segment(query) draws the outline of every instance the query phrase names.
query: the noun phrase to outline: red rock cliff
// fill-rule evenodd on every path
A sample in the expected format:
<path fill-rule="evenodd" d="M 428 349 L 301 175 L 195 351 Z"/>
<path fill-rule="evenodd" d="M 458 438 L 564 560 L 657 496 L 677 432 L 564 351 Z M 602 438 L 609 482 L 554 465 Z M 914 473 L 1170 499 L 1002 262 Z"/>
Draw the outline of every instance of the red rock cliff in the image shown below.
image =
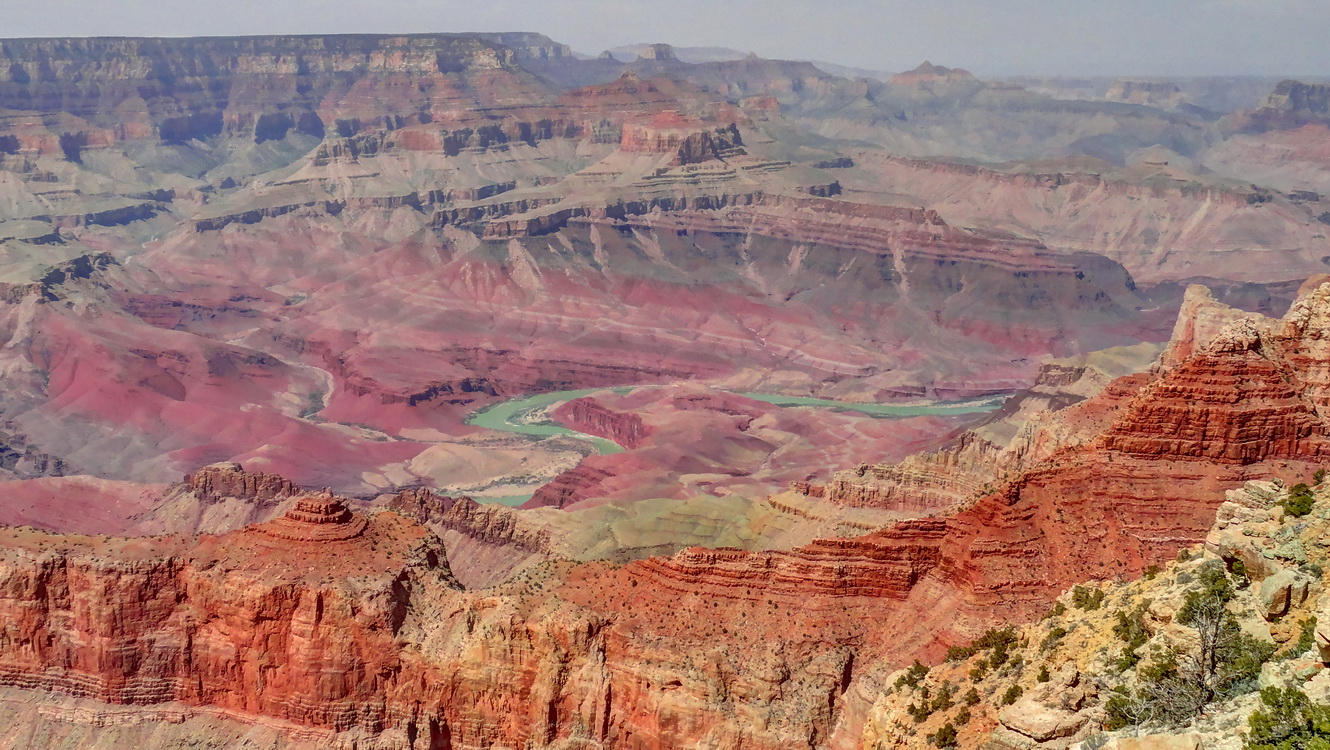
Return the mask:
<path fill-rule="evenodd" d="M 854 734 L 858 687 L 871 692 L 889 665 L 936 653 L 991 623 L 1033 616 L 1071 582 L 1136 573 L 1203 537 L 1224 489 L 1253 477 L 1304 475 L 1330 457 L 1328 432 L 1306 388 L 1325 364 L 1317 355 L 1320 328 L 1302 324 L 1324 314 L 1330 287 L 1321 287 L 1283 321 L 1237 320 L 1175 364 L 1113 384 L 1075 408 L 1104 420 L 1096 437 L 1052 450 L 956 515 L 911 521 L 855 539 L 820 540 L 787 552 L 688 549 L 675 556 L 625 565 L 558 563 L 530 570 L 502 588 L 460 592 L 437 537 L 392 511 L 359 517 L 330 495 L 298 497 L 285 517 L 218 537 L 123 540 L 45 535 L 19 529 L 0 532 L 0 618 L 9 625 L 0 641 L 0 683 L 127 704 L 181 703 L 278 718 L 311 728 L 330 742 L 362 738 L 376 746 L 415 749 L 591 741 L 604 747 L 663 750 L 707 741 L 718 746 L 754 748 L 824 747 Z M 477 515 L 472 504 L 415 495 L 396 502 L 427 516 Z M 1269 439 L 1254 440 L 1247 425 L 1261 425 Z"/>

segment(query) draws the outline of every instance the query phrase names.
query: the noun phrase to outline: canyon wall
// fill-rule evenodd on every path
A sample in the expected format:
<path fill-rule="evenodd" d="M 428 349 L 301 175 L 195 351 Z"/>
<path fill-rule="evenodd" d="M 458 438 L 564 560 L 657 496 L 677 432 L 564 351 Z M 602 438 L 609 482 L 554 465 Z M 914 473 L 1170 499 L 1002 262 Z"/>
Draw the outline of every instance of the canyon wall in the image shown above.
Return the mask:
<path fill-rule="evenodd" d="M 1071 582 L 1136 575 L 1205 536 L 1224 491 L 1254 477 L 1301 476 L 1330 460 L 1330 436 L 1312 398 L 1325 366 L 1311 322 L 1330 309 L 1329 284 L 1307 293 L 1284 320 L 1241 318 L 1186 346 L 1192 352 L 1140 375 L 1127 376 L 1061 412 L 1099 413 L 1096 435 L 1052 449 L 955 514 L 902 522 L 858 538 L 820 540 L 791 550 L 764 552 L 697 548 L 625 565 L 557 562 L 527 568 L 505 585 L 462 592 L 437 536 L 390 510 L 358 515 L 332 494 L 297 495 L 282 517 L 220 536 L 119 539 L 58 536 L 23 530 L 4 531 L 0 607 L 14 627 L 0 645 L 0 683 L 127 705 L 179 704 L 279 719 L 333 741 L 401 749 L 589 742 L 615 748 L 669 748 L 702 741 L 751 748 L 820 747 L 858 737 L 863 714 L 891 668 L 916 657 L 930 658 L 993 623 L 1032 619 Z M 389 499 L 387 505 L 464 535 L 485 533 L 488 544 L 538 549 L 543 542 L 479 506 L 414 490 Z M 207 493 L 223 486 L 275 498 L 289 489 L 278 480 L 221 466 L 194 476 L 186 487 Z M 1085 375 L 1073 369 L 1046 381 L 1072 384 Z M 1253 440 L 1250 424 L 1270 431 L 1268 440 Z M 1197 301 L 1198 317 L 1218 303 Z"/>

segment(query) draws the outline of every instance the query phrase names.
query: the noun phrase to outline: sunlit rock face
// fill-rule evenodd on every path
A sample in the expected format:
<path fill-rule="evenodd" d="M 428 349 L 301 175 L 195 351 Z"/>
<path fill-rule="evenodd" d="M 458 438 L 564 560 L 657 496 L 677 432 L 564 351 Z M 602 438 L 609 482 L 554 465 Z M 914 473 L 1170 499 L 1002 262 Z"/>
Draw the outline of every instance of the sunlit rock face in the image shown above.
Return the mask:
<path fill-rule="evenodd" d="M 860 537 L 822 539 L 779 552 L 697 547 L 628 564 L 565 562 L 534 567 L 493 588 L 463 591 L 451 569 L 483 562 L 455 558 L 425 525 L 474 542 L 471 555 L 500 546 L 556 557 L 559 539 L 518 522 L 516 512 L 415 490 L 386 499 L 388 510 L 352 511 L 353 502 L 327 492 L 290 494 L 280 516 L 221 535 L 113 539 L 10 530 L 1 535 L 6 617 L 20 635 L 0 645 L 0 681 L 110 705 L 220 710 L 220 716 L 277 718 L 285 735 L 374 742 L 403 749 L 439 747 L 441 743 L 596 741 L 606 747 L 674 747 L 721 735 L 754 747 L 816 747 L 857 740 L 864 714 L 890 668 L 917 657 L 930 658 L 992 623 L 1032 619 L 1072 582 L 1137 573 L 1205 537 L 1224 491 L 1257 476 L 1306 472 L 1326 461 L 1330 438 L 1312 399 L 1325 359 L 1314 353 L 1330 285 L 1306 293 L 1283 320 L 1239 314 L 1194 291 L 1166 356 L 1146 371 L 1111 380 L 1077 402 L 1051 400 L 1050 419 L 1067 427 L 1026 433 L 1035 455 L 957 512 L 890 524 Z M 189 476 L 177 491 L 278 498 L 293 489 L 278 478 L 223 464 Z M 1087 372 L 1049 370 L 1042 388 L 1073 389 Z M 1262 423 L 1275 437 L 1256 445 L 1245 429 Z M 604 409 L 573 408 L 608 430 Z"/>

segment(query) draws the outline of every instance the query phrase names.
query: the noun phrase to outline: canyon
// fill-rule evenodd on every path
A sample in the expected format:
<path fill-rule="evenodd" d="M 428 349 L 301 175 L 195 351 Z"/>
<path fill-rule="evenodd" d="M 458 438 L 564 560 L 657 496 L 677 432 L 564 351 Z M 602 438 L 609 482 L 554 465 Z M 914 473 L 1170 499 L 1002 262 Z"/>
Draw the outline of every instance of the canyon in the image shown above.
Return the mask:
<path fill-rule="evenodd" d="M 931 657 L 994 623 L 1032 618 L 1072 582 L 1135 575 L 1205 537 L 1224 492 L 1258 476 L 1300 476 L 1330 460 L 1325 407 L 1327 356 L 1321 335 L 1330 312 L 1330 283 L 1307 290 L 1282 320 L 1234 310 L 1194 288 L 1176 337 L 1147 370 L 1111 379 L 1083 400 L 1059 404 L 1039 422 L 1066 425 L 1020 436 L 1032 442 L 1063 439 L 1028 456 L 1027 463 L 952 512 L 893 522 L 862 536 L 820 539 L 782 552 L 697 547 L 629 563 L 574 562 L 555 554 L 492 587 L 463 590 L 450 562 L 476 556 L 480 543 L 547 553 L 555 548 L 551 534 L 532 533 L 470 501 L 415 490 L 370 505 L 298 489 L 278 478 L 223 464 L 192 475 L 174 491 L 213 505 L 227 495 L 270 509 L 269 520 L 220 533 L 118 539 L 11 529 L 3 537 L 7 637 L 0 647 L 0 678 L 6 685 L 114 705 L 164 705 L 186 717 L 262 715 L 325 741 L 408 748 L 591 742 L 612 747 L 676 747 L 701 741 L 761 748 L 856 743 L 869 698 L 903 661 Z M 1042 387 L 1076 384 L 1085 373 L 1047 374 Z M 454 536 L 451 550 L 435 530 Z"/>
<path fill-rule="evenodd" d="M 550 391 L 701 380 L 730 390 L 779 392 L 853 401 L 979 396 L 1016 390 L 1035 376 L 1041 359 L 1166 338 L 1187 281 L 1202 279 L 1222 298 L 1258 312 L 1280 313 L 1300 280 L 1325 268 L 1326 242 L 1317 202 L 1149 161 L 1116 166 L 1070 150 L 1061 159 L 999 168 L 911 158 L 816 134 L 810 123 L 835 100 L 882 95 L 804 64 L 752 59 L 690 64 L 664 53 L 628 63 L 581 60 L 539 35 L 409 35 L 205 40 L 23 40 L 3 43 L 10 69 L 0 72 L 5 300 L 0 316 L 8 390 L 0 409 L 7 449 L 24 458 L 0 464 L 15 479 L 61 474 L 160 484 L 215 461 L 232 460 L 359 496 L 420 485 L 457 493 L 510 484 L 508 496 L 533 491 L 581 461 L 577 443 L 514 443 L 467 427 L 466 415 L 505 398 Z M 931 97 L 1003 96 L 1051 102 L 931 67 L 883 85 L 906 97 L 924 80 L 950 80 Z M 522 484 L 519 453 L 539 465 Z"/>
<path fill-rule="evenodd" d="M 894 75 L 843 78 L 815 64 L 650 44 L 590 59 L 539 33 L 0 40 L 0 687 L 1 747 L 30 747 L 38 735 L 75 747 L 460 748 L 857 748 L 885 741 L 882 717 L 897 670 L 917 659 L 930 664 L 994 626 L 1033 621 L 1074 584 L 1135 579 L 1207 537 L 1226 492 L 1272 476 L 1294 481 L 1330 464 L 1330 261 L 1325 83 L 1297 81 L 995 81 L 931 62 Z M 527 430 L 487 428 L 483 411 L 534 396 L 547 400 L 515 416 Z M 991 412 L 956 407 L 992 399 Z"/>

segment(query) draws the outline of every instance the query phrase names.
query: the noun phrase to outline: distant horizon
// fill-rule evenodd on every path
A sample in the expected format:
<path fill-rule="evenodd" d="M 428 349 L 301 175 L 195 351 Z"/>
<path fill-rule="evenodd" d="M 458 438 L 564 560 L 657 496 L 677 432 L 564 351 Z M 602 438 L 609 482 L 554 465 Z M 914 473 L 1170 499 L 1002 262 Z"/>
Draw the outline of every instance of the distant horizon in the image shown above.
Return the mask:
<path fill-rule="evenodd" d="M 1059 0 L 933 0 L 675 0 L 668 5 L 642 0 L 494 0 L 482 6 L 460 0 L 385 0 L 372 4 L 342 0 L 234 0 L 228 4 L 150 0 L 49 0 L 39 5 L 26 0 L 0 0 L 6 19 L 4 38 L 180 38 L 277 36 L 540 33 L 585 55 L 636 44 L 667 43 L 679 48 L 718 48 L 751 51 L 766 59 L 811 61 L 884 72 L 911 70 L 924 60 L 968 70 L 980 77 L 1135 78 L 1330 78 L 1330 3 L 1314 0 L 1118 0 L 1110 4 L 1074 4 Z"/>
<path fill-rule="evenodd" d="M 1275 73 L 1251 73 L 1233 74 L 1217 73 L 1188 75 L 1110 73 L 980 73 L 963 66 L 940 62 L 926 58 L 909 67 L 891 70 L 877 69 L 826 59 L 757 56 L 761 59 L 829 65 L 893 75 L 913 70 L 926 63 L 949 68 L 966 70 L 980 78 L 991 79 L 1025 78 L 1040 79 L 1116 79 L 1129 78 L 1145 80 L 1228 79 L 1281 79 L 1330 80 L 1330 72 L 1319 74 Z M 540 34 L 559 44 L 567 43 L 547 34 L 526 29 L 510 29 L 502 31 L 399 31 L 329 32 L 284 32 L 241 34 L 183 34 L 179 35 L 107 34 L 50 36 L 14 36 L 0 37 L 0 42 L 55 39 L 167 39 L 176 40 L 279 37 L 343 37 L 454 36 L 477 36 L 516 33 Z M 709 50 L 731 52 L 744 56 L 757 53 L 716 45 L 684 45 L 658 41 L 648 42 L 639 41 L 617 44 L 600 51 L 605 52 L 665 43 L 676 50 Z M 600 55 L 568 45 L 574 54 L 587 59 Z M 615 58 L 627 64 L 635 61 Z"/>

